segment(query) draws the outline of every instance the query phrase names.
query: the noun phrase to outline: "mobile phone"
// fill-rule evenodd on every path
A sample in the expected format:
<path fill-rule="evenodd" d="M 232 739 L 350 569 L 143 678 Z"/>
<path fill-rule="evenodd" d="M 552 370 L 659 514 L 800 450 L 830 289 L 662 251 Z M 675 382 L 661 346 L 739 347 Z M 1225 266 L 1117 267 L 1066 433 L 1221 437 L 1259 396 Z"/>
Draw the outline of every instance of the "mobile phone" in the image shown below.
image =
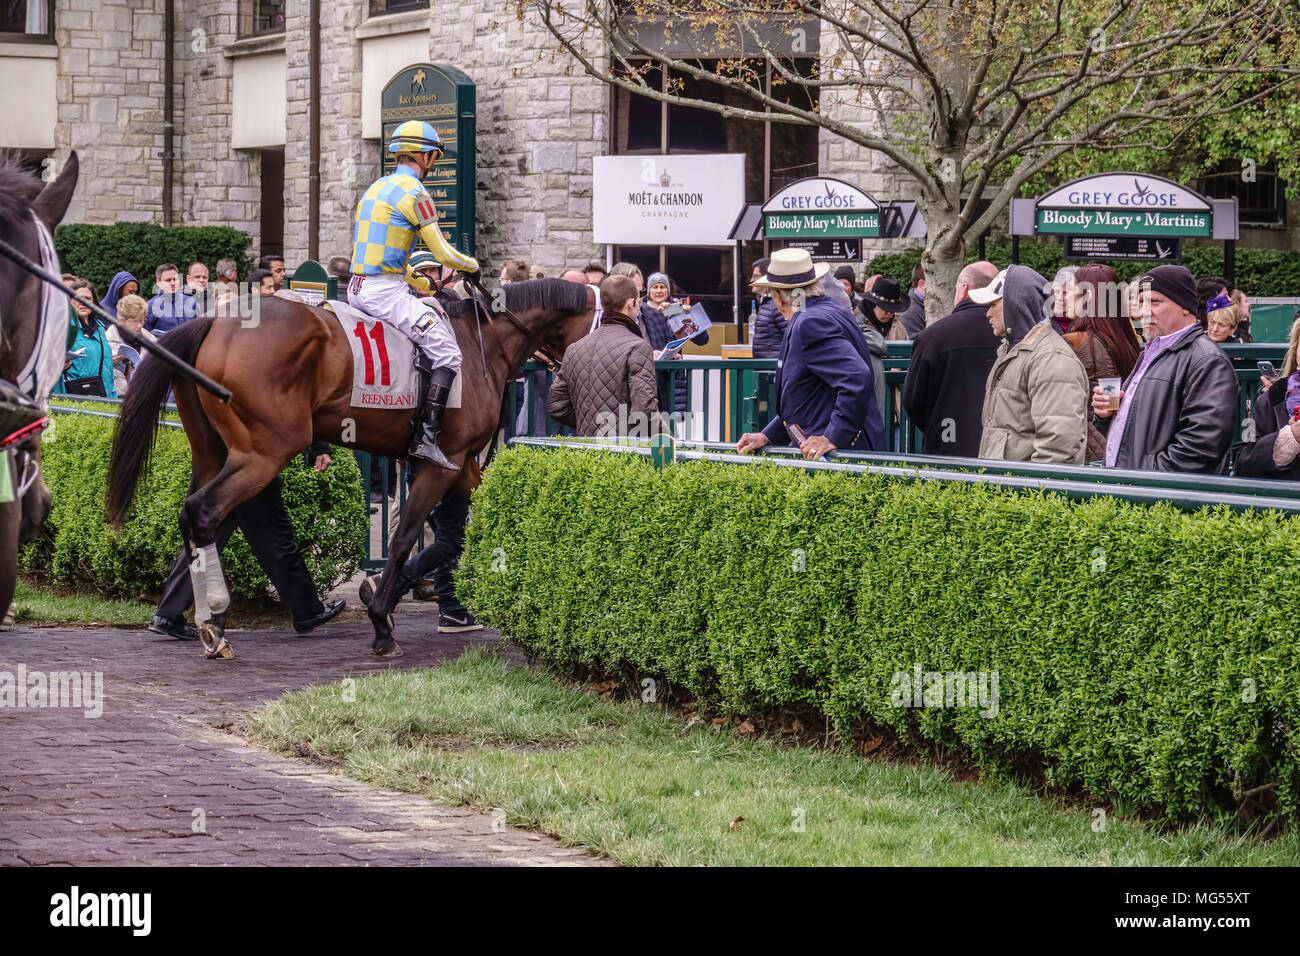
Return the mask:
<path fill-rule="evenodd" d="M 1277 373 L 1272 361 L 1259 361 L 1256 366 L 1261 375 L 1270 378 L 1277 378 Z"/>

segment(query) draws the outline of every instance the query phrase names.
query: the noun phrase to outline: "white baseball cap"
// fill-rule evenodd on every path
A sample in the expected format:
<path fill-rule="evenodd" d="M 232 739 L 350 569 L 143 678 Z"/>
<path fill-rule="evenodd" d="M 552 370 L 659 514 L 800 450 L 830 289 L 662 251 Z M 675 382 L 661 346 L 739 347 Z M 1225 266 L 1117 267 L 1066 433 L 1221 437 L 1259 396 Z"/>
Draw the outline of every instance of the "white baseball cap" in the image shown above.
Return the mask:
<path fill-rule="evenodd" d="M 1003 297 L 1008 269 L 1002 269 L 987 287 L 979 289 L 971 289 L 968 294 L 970 299 L 979 304 L 989 304 Z"/>

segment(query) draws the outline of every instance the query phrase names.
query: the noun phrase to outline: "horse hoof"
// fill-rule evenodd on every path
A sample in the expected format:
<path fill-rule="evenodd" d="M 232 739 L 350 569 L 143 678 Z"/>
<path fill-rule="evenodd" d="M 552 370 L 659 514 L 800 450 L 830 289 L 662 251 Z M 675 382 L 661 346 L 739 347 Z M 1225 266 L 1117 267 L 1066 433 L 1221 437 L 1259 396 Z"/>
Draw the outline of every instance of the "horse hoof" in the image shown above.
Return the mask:
<path fill-rule="evenodd" d="M 234 653 L 224 635 L 224 629 L 210 623 L 206 622 L 199 626 L 199 635 L 204 647 L 206 659 L 230 659 L 234 657 Z"/>
<path fill-rule="evenodd" d="M 386 658 L 394 658 L 403 656 L 403 652 L 398 644 L 391 639 L 381 643 L 376 643 L 372 646 L 372 650 L 375 655 Z"/>

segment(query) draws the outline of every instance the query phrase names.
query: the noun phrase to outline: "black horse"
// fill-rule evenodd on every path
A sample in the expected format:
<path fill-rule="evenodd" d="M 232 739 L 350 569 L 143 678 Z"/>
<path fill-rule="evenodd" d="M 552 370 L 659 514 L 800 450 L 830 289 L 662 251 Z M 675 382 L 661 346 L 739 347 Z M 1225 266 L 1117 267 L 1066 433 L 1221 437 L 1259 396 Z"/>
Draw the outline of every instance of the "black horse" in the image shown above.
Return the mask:
<path fill-rule="evenodd" d="M 33 261 L 42 262 L 42 225 L 50 237 L 68 208 L 78 177 L 78 161 L 74 152 L 57 180 L 45 185 L 14 157 L 0 157 L 0 238 Z M 63 322 L 57 330 L 47 329 L 47 334 L 57 334 L 60 357 L 65 345 L 67 308 L 61 292 L 45 289 L 45 284 L 6 258 L 0 257 L 0 378 L 24 389 L 39 392 L 31 396 L 43 408 L 48 400 L 49 380 L 33 388 L 30 377 L 20 382 L 43 330 L 45 294 L 58 295 Z M 52 498 L 41 473 L 39 432 L 3 451 L 3 467 L 9 468 L 14 492 L 13 500 L 0 505 L 0 615 L 10 606 L 16 587 L 18 546 L 35 537 L 50 510 Z"/>

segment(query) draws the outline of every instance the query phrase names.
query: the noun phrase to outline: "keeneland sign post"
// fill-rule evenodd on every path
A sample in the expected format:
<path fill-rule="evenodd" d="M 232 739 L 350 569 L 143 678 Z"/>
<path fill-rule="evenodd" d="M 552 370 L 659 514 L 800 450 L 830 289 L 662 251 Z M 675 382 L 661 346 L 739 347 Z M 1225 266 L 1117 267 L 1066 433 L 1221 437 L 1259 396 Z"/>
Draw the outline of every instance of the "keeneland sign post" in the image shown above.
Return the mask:
<path fill-rule="evenodd" d="M 1207 198 L 1181 185 L 1161 177 L 1138 173 L 1116 172 L 1090 176 L 1062 185 L 1035 199 L 1012 199 L 1010 232 L 1013 238 L 1013 261 L 1018 262 L 1018 237 L 1022 235 L 1063 235 L 1068 257 L 1090 248 L 1098 249 L 1097 259 L 1106 259 L 1105 251 L 1113 247 L 1116 258 L 1138 258 L 1138 250 L 1157 250 L 1152 258 L 1159 261 L 1181 260 L 1181 240 L 1188 237 L 1225 240 L 1225 270 L 1231 282 L 1234 240 L 1238 237 L 1237 199 L 1220 200 Z M 1130 242 L 1085 241 L 1091 237 L 1123 239 Z M 1168 240 L 1158 247 L 1140 240 Z"/>
<path fill-rule="evenodd" d="M 462 71 L 452 66 L 421 63 L 402 68 L 383 89 L 381 109 L 382 136 L 379 143 L 383 174 L 392 173 L 396 158 L 386 152 L 393 129 L 408 120 L 423 120 L 434 126 L 447 148 L 425 180 L 425 186 L 437 208 L 440 230 L 452 246 L 469 255 L 475 255 L 476 115 L 476 89 L 472 80 Z"/>

